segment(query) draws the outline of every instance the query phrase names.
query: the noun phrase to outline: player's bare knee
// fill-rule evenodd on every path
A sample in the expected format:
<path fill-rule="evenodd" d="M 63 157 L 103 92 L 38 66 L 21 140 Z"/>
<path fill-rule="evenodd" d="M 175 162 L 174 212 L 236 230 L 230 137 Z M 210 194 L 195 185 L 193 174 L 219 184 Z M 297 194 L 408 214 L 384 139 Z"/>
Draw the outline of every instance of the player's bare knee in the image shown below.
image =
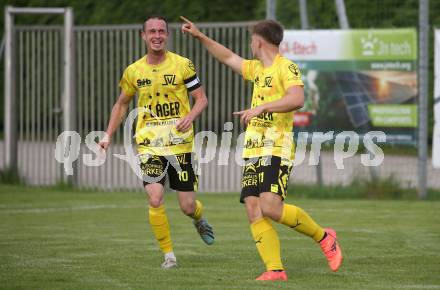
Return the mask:
<path fill-rule="evenodd" d="M 268 217 L 272 219 L 274 219 L 275 218 L 276 212 L 274 208 L 269 204 L 262 203 L 261 205 L 261 209 L 263 216 Z"/>
<path fill-rule="evenodd" d="M 149 205 L 154 208 L 157 208 L 161 206 L 163 204 L 159 201 L 155 200 L 150 200 Z"/>
<path fill-rule="evenodd" d="M 163 203 L 163 198 L 154 196 L 150 196 L 149 199 L 149 205 L 154 208 L 156 208 L 160 207 Z"/>
<path fill-rule="evenodd" d="M 277 195 L 272 194 L 274 193 L 262 193 L 260 196 L 260 205 L 263 215 L 264 216 L 276 221 L 280 219 L 282 212 L 283 204 L 281 198 Z"/>

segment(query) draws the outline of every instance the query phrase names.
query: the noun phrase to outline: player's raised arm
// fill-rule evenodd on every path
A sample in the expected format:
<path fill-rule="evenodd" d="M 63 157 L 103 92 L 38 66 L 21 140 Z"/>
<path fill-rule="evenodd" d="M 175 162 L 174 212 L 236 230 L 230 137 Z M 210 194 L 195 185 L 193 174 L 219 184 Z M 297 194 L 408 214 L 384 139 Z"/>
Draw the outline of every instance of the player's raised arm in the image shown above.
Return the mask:
<path fill-rule="evenodd" d="M 285 95 L 281 99 L 261 105 L 263 108 L 263 112 L 272 113 L 270 112 L 283 113 L 288 112 L 300 109 L 304 106 L 304 91 L 302 86 L 290 86 L 286 91 Z"/>
<path fill-rule="evenodd" d="M 207 36 L 200 31 L 194 23 L 182 16 L 180 17 L 184 22 L 182 25 L 181 29 L 183 33 L 188 33 L 200 41 L 202 45 L 206 47 L 210 54 L 216 58 L 216 59 L 230 67 L 237 73 L 242 74 L 242 66 L 243 58 L 233 52 L 229 49 L 212 39 Z"/>
<path fill-rule="evenodd" d="M 277 100 L 270 102 L 265 103 L 259 106 L 249 109 L 237 112 L 233 112 L 234 115 L 240 116 L 241 123 L 247 125 L 252 118 L 261 114 L 262 113 L 284 113 L 294 111 L 302 108 L 304 104 L 304 92 L 302 86 L 290 86 L 286 91 L 285 95 L 281 98 Z"/>
<path fill-rule="evenodd" d="M 102 149 L 106 150 L 110 143 L 111 137 L 121 123 L 127 111 L 130 102 L 133 96 L 127 96 L 122 90 L 117 100 L 112 109 L 111 113 L 110 118 L 106 132 L 106 136 L 101 140 L 100 139 L 99 145 Z"/>

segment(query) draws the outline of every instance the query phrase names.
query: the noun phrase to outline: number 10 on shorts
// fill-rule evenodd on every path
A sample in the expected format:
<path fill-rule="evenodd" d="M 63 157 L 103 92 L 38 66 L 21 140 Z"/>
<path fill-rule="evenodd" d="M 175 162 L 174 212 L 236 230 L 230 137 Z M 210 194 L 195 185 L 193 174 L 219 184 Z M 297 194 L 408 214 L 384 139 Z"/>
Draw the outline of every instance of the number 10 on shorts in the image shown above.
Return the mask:
<path fill-rule="evenodd" d="M 178 177 L 180 181 L 188 181 L 188 172 L 186 171 L 179 171 L 178 173 Z"/>

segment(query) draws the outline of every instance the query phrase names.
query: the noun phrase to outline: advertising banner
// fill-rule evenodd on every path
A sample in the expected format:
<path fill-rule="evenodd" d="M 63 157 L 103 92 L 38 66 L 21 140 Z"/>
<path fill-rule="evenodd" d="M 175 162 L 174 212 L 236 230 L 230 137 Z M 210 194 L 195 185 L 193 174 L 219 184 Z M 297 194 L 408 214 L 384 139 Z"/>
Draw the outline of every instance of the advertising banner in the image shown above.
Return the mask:
<path fill-rule="evenodd" d="M 286 30 L 280 48 L 283 55 L 298 64 L 301 69 L 305 86 L 306 103 L 303 110 L 309 112 L 313 115 L 310 130 L 329 131 L 355 131 L 361 135 L 373 130 L 386 132 L 387 142 L 396 143 L 415 144 L 418 119 L 417 112 L 418 95 L 417 86 L 417 34 L 415 29 L 374 29 L 371 30 Z"/>

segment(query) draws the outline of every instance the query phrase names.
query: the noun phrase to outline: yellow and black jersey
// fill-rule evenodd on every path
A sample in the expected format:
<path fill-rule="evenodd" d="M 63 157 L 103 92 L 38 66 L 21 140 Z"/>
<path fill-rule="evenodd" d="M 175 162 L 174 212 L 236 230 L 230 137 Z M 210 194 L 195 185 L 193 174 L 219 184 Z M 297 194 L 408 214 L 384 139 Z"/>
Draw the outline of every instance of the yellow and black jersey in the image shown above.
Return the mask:
<path fill-rule="evenodd" d="M 295 145 L 293 139 L 293 112 L 285 113 L 264 113 L 251 119 L 247 127 L 244 144 L 243 158 L 248 158 L 266 156 L 272 155 L 293 160 Z M 242 74 L 244 79 L 249 80 L 253 82 L 252 108 L 256 107 L 265 103 L 275 101 L 283 97 L 290 86 L 303 86 L 300 70 L 296 64 L 284 57 L 277 55 L 270 67 L 264 67 L 260 60 L 244 60 L 242 64 Z"/>
<path fill-rule="evenodd" d="M 184 133 L 178 132 L 175 128 L 176 122 L 181 118 L 186 116 L 190 111 L 190 105 L 188 92 L 196 89 L 201 86 L 200 80 L 198 79 L 195 68 L 192 62 L 188 59 L 171 52 L 167 52 L 165 60 L 161 63 L 157 65 L 152 65 L 147 63 L 148 54 L 126 68 L 119 84 L 122 90 L 126 95 L 131 96 L 137 94 L 138 98 L 138 106 L 139 112 L 135 135 L 139 153 L 164 156 L 192 152 L 194 134 L 192 128 L 188 131 Z"/>

